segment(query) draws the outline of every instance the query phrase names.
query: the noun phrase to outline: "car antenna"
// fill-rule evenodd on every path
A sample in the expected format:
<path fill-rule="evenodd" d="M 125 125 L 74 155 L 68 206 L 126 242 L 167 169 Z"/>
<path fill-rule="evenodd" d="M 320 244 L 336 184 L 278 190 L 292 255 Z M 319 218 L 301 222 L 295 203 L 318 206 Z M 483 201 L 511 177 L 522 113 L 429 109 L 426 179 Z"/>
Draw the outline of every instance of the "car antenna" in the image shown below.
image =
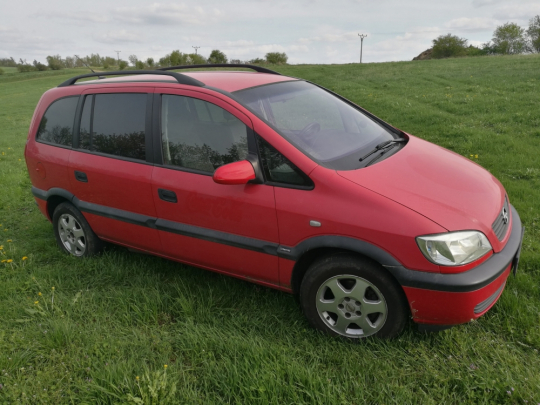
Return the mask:
<path fill-rule="evenodd" d="M 85 63 L 82 59 L 77 56 L 79 55 L 73 55 L 79 60 L 87 67 L 93 72 L 91 73 L 96 73 L 90 66 Z"/>
<path fill-rule="evenodd" d="M 78 55 L 73 55 L 79 60 L 87 67 L 93 72 L 91 73 L 96 73 L 91 67 L 80 58 L 79 59 Z M 106 78 L 103 76 L 98 76 L 99 80 L 100 79 Z"/>

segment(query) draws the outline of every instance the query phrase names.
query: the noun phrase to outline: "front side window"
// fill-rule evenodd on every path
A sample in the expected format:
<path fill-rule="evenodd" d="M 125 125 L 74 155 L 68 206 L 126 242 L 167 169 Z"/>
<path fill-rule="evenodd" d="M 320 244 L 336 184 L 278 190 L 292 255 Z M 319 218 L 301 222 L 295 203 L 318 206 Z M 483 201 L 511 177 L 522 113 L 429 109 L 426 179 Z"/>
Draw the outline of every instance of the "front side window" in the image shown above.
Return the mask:
<path fill-rule="evenodd" d="M 394 138 L 387 129 L 358 110 L 325 90 L 304 81 L 289 81 L 251 88 L 234 92 L 235 96 L 300 150 L 322 166 L 337 170 L 352 170 L 363 166 L 358 159 L 371 150 L 380 143 Z"/>
<path fill-rule="evenodd" d="M 36 137 L 38 141 L 56 144 L 70 147 L 72 146 L 73 128 L 75 114 L 79 97 L 68 97 L 60 99 L 51 104 L 44 115 L 40 123 Z"/>
<path fill-rule="evenodd" d="M 145 147 L 145 123 L 147 94 L 135 93 L 121 93 L 117 94 L 100 94 L 86 96 L 82 112 L 79 136 L 79 147 L 88 150 L 132 159 L 145 160 L 146 156 Z"/>
<path fill-rule="evenodd" d="M 211 173 L 220 166 L 237 161 L 246 159 L 248 152 L 247 135 L 248 128 L 244 123 L 222 108 L 208 102 L 188 97 L 172 95 L 163 95 L 161 117 L 162 147 L 164 164 Z"/>

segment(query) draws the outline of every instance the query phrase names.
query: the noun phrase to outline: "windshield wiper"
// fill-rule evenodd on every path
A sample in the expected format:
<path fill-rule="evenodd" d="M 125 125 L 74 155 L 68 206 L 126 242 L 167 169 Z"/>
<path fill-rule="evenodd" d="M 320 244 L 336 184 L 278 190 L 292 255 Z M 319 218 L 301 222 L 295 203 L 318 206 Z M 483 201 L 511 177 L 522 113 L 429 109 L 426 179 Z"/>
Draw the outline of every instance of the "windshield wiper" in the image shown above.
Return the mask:
<path fill-rule="evenodd" d="M 404 142 L 408 140 L 404 138 L 399 138 L 387 141 L 386 141 L 379 144 L 370 152 L 358 160 L 361 162 L 378 151 L 386 149 L 397 143 Z"/>

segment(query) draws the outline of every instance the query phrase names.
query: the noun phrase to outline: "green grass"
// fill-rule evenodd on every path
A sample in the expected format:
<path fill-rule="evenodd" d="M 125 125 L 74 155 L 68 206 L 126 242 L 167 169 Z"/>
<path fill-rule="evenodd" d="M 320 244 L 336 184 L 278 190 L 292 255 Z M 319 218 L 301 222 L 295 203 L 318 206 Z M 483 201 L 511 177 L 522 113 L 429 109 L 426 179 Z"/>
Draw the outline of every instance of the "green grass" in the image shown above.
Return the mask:
<path fill-rule="evenodd" d="M 314 81 L 349 98 L 399 128 L 469 157 L 493 173 L 505 186 L 527 229 L 518 278 L 511 278 L 499 302 L 480 320 L 433 335 L 420 334 L 411 323 L 399 338 L 391 341 L 366 340 L 354 343 L 323 336 L 309 327 L 292 296 L 248 283 L 154 257 L 128 253 L 124 248 L 113 248 L 100 257 L 82 261 L 63 255 L 56 246 L 51 225 L 34 206 L 23 156 L 28 126 L 40 94 L 82 70 L 0 75 L 0 244 L 11 263 L 0 264 L 0 403 L 137 403 L 136 396 L 148 403 L 152 388 L 161 395 L 174 394 L 160 403 L 360 404 L 519 403 L 540 403 L 540 270 L 540 164 L 540 85 L 539 56 L 511 56 L 356 65 L 315 65 L 274 67 L 281 72 Z"/>

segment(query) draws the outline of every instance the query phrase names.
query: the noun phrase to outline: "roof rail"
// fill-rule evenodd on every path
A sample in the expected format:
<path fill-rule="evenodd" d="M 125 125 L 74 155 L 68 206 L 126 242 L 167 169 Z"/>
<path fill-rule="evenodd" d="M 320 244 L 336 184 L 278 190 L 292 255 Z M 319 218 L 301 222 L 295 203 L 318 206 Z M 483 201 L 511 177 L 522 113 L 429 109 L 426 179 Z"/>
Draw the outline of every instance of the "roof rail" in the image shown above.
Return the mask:
<path fill-rule="evenodd" d="M 157 70 L 164 71 L 182 69 L 205 68 L 213 68 L 220 67 L 235 68 L 233 67 L 242 68 L 248 68 L 256 71 L 262 73 L 266 73 L 278 75 L 282 75 L 275 71 L 262 67 L 254 65 L 246 64 L 201 64 L 199 65 L 184 65 L 169 67 L 160 68 Z"/>
<path fill-rule="evenodd" d="M 93 73 L 76 76 L 67 80 L 59 85 L 57 87 L 66 87 L 74 84 L 80 79 L 90 77 L 97 77 L 101 78 L 105 76 L 113 76 L 140 75 L 146 75 L 150 74 L 157 75 L 169 76 L 175 78 L 179 84 L 189 85 L 193 86 L 204 87 L 205 84 L 195 79 L 185 75 L 179 73 L 173 72 L 169 72 L 161 70 L 135 70 L 131 71 L 123 71 L 103 72 Z"/>

